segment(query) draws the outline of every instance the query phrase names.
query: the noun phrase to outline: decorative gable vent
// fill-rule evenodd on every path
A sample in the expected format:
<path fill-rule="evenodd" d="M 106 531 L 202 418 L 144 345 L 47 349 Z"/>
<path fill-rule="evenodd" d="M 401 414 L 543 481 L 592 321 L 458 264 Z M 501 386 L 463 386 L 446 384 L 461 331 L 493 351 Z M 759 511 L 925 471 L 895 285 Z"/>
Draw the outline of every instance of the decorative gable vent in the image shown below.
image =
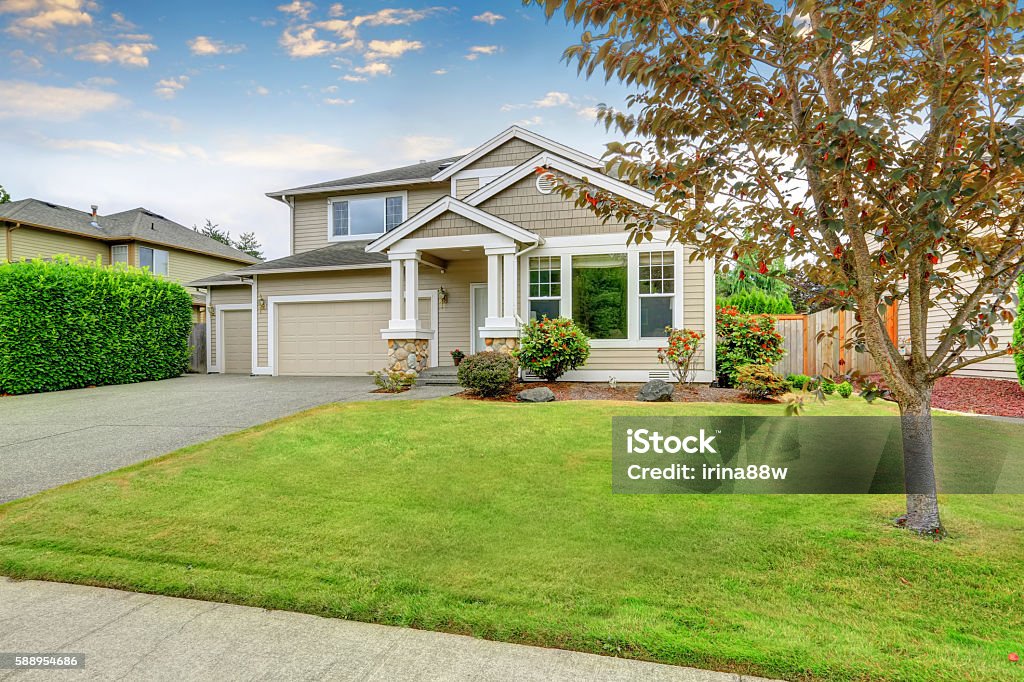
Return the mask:
<path fill-rule="evenodd" d="M 546 195 L 551 193 L 555 190 L 556 180 L 554 174 L 550 173 L 545 173 L 538 176 L 536 182 L 536 186 L 539 192 Z"/>

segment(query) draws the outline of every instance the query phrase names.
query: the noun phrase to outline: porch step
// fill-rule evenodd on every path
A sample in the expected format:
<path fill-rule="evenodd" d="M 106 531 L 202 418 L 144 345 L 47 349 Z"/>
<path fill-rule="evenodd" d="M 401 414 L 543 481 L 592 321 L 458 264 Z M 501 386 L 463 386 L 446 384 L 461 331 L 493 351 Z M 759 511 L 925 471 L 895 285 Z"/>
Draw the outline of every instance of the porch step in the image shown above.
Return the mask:
<path fill-rule="evenodd" d="M 417 383 L 424 385 L 458 385 L 457 376 L 457 369 L 453 366 L 442 366 L 438 367 L 431 367 L 426 369 L 420 373 Z"/>

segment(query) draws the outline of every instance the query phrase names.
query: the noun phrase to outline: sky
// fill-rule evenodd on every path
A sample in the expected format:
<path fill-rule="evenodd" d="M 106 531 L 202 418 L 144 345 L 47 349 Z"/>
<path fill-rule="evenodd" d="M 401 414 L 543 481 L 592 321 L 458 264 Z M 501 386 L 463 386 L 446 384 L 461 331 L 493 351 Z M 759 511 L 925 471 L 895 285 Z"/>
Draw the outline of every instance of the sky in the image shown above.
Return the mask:
<path fill-rule="evenodd" d="M 85 210 L 97 203 L 101 215 L 143 206 L 189 227 L 210 220 L 234 234 L 254 231 L 271 258 L 289 255 L 287 206 L 265 196 L 266 192 L 464 153 L 514 123 L 598 156 L 612 137 L 593 120 L 598 102 L 621 108 L 628 90 L 599 78 L 585 80 L 560 58 L 564 49 L 578 40 L 579 32 L 557 17 L 548 23 L 539 7 L 525 8 L 516 0 L 446 4 L 362 1 L 338 3 L 297 0 L 269 2 L 123 2 L 96 0 L 0 0 L 0 183 L 17 199 L 32 197 Z"/>

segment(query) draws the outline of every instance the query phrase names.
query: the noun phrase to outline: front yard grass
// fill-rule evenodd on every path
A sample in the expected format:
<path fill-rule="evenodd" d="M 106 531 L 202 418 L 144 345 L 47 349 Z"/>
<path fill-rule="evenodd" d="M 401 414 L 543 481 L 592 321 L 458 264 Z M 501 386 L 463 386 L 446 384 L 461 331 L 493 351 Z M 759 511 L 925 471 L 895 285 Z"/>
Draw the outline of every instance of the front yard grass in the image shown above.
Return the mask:
<path fill-rule="evenodd" d="M 896 496 L 626 496 L 610 492 L 610 416 L 632 414 L 781 414 L 781 406 L 580 402 L 522 405 L 448 399 L 428 402 L 368 402 L 327 406 L 176 452 L 168 456 L 0 507 L 0 574 L 82 583 L 475 635 L 480 637 L 793 679 L 1021 680 L 1022 669 L 1007 661 L 1007 653 L 1024 648 L 1024 530 L 1020 496 L 946 496 L 940 500 L 951 537 L 942 543 L 914 538 L 888 525 L 903 503 Z M 808 409 L 809 418 L 819 414 L 886 414 L 891 406 L 834 400 Z M 970 447 L 982 447 L 993 422 L 978 420 L 976 432 L 963 434 Z"/>

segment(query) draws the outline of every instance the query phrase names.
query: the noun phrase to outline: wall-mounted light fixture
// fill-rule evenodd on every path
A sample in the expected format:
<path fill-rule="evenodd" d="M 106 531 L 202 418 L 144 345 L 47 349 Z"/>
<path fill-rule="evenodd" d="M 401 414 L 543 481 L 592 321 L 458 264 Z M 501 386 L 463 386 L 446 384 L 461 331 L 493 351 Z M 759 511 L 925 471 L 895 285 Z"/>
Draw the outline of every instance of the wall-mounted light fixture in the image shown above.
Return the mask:
<path fill-rule="evenodd" d="M 258 309 L 262 312 L 266 311 L 266 300 L 261 294 L 258 298 Z"/>

